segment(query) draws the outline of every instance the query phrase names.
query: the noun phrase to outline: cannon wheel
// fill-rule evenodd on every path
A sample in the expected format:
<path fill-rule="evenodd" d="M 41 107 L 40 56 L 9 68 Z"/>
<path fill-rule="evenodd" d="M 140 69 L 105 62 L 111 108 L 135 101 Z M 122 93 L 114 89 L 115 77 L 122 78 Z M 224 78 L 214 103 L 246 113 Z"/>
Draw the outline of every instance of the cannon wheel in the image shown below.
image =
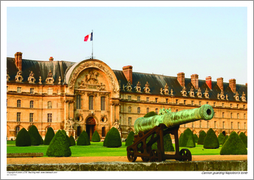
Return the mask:
<path fill-rule="evenodd" d="M 180 153 L 181 157 L 181 161 L 191 161 L 192 159 L 192 157 L 191 152 L 187 149 L 181 149 Z"/>
<path fill-rule="evenodd" d="M 159 161 L 158 154 L 157 150 L 153 149 L 151 152 L 150 162 L 155 162 Z"/>
<path fill-rule="evenodd" d="M 127 157 L 130 162 L 135 162 L 137 158 L 137 157 L 134 156 L 134 150 L 131 148 L 127 150 Z"/>

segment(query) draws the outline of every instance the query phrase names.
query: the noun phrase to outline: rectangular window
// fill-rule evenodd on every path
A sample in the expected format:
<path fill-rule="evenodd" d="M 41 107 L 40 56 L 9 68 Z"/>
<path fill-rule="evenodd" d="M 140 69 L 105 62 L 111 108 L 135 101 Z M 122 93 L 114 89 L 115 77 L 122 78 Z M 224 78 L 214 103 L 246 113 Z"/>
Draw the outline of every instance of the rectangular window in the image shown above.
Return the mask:
<path fill-rule="evenodd" d="M 194 101 L 191 101 L 191 105 L 194 105 Z"/>
<path fill-rule="evenodd" d="M 216 104 L 216 103 L 215 101 L 213 104 L 214 108 Z"/>
<path fill-rule="evenodd" d="M 209 128 L 209 121 L 207 121 L 207 128 Z"/>
<path fill-rule="evenodd" d="M 30 108 L 33 108 L 34 106 L 34 101 L 30 101 Z"/>
<path fill-rule="evenodd" d="M 30 94 L 34 94 L 34 88 L 30 88 Z"/>
<path fill-rule="evenodd" d="M 140 96 L 137 96 L 137 101 L 140 101 Z"/>
<path fill-rule="evenodd" d="M 128 101 L 130 101 L 131 100 L 131 96 L 128 96 Z"/>
<path fill-rule="evenodd" d="M 21 112 L 17 112 L 17 122 L 20 122 L 21 116 Z"/>
<path fill-rule="evenodd" d="M 231 122 L 231 129 L 233 129 L 233 122 Z"/>
<path fill-rule="evenodd" d="M 105 127 L 102 127 L 102 137 L 105 137 L 105 133 L 106 135 L 105 131 Z"/>
<path fill-rule="evenodd" d="M 202 125 L 202 121 L 201 120 L 199 126 L 201 129 Z"/>
<path fill-rule="evenodd" d="M 77 95 L 76 98 L 76 109 L 81 109 L 81 95 Z"/>
<path fill-rule="evenodd" d="M 48 113 L 47 116 L 47 122 L 52 122 L 52 113 Z"/>
<path fill-rule="evenodd" d="M 155 98 L 155 102 L 157 103 L 158 102 L 158 98 Z"/>
<path fill-rule="evenodd" d="M 230 104 L 230 108 L 232 108 L 232 104 Z"/>
<path fill-rule="evenodd" d="M 128 117 L 128 125 L 131 126 L 132 122 L 132 118 L 130 117 Z"/>
<path fill-rule="evenodd" d="M 199 105 L 201 105 L 201 101 L 199 101 Z"/>
<path fill-rule="evenodd" d="M 214 121 L 214 128 L 216 128 L 216 121 Z"/>
<path fill-rule="evenodd" d="M 244 129 L 246 129 L 246 122 L 244 122 Z"/>
<path fill-rule="evenodd" d="M 147 113 L 149 113 L 149 108 L 147 108 Z"/>
<path fill-rule="evenodd" d="M 238 122 L 238 129 L 240 129 L 240 122 Z"/>
<path fill-rule="evenodd" d="M 146 97 L 146 101 L 149 102 L 149 97 Z"/>
<path fill-rule="evenodd" d="M 239 119 L 239 113 L 237 113 L 237 119 Z"/>
<path fill-rule="evenodd" d="M 186 100 L 184 100 L 184 105 L 186 105 Z"/>
<path fill-rule="evenodd" d="M 176 99 L 176 104 L 178 104 L 178 99 Z"/>
<path fill-rule="evenodd" d="M 225 122 L 223 120 L 223 127 L 222 127 L 224 130 L 225 126 Z"/>
<path fill-rule="evenodd" d="M 17 100 L 17 107 L 21 107 L 21 100 Z"/>
<path fill-rule="evenodd" d="M 17 87 L 17 93 L 21 93 L 21 87 Z"/>
<path fill-rule="evenodd" d="M 166 103 L 168 103 L 168 99 L 166 99 Z"/>
<path fill-rule="evenodd" d="M 89 96 L 89 110 L 93 110 L 93 96 Z"/>
<path fill-rule="evenodd" d="M 30 112 L 29 121 L 29 122 L 33 122 L 33 115 L 35 114 L 31 113 Z"/>
<path fill-rule="evenodd" d="M 103 110 L 104 112 L 105 108 L 105 97 L 101 97 L 101 110 Z"/>
<path fill-rule="evenodd" d="M 224 103 L 222 103 L 222 107 L 224 107 Z"/>
<path fill-rule="evenodd" d="M 137 108 L 137 113 L 140 114 L 140 107 Z"/>

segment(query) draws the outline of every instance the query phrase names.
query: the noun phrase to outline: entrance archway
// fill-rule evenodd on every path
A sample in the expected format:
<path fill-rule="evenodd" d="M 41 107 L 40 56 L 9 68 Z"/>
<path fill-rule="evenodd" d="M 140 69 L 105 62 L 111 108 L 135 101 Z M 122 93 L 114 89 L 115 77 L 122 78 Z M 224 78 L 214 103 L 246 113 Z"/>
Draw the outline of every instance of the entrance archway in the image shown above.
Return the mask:
<path fill-rule="evenodd" d="M 96 122 L 94 118 L 92 117 L 91 117 L 87 119 L 86 124 L 86 131 L 91 141 L 91 139 L 95 129 Z"/>

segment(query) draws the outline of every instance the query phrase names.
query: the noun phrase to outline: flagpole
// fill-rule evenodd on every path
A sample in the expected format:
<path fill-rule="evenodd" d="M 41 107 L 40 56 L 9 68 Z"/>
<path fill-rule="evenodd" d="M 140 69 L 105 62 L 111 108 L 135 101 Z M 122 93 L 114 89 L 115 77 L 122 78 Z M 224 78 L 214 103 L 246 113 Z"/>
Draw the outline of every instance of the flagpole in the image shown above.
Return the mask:
<path fill-rule="evenodd" d="M 93 29 L 92 31 L 92 60 L 93 58 Z"/>

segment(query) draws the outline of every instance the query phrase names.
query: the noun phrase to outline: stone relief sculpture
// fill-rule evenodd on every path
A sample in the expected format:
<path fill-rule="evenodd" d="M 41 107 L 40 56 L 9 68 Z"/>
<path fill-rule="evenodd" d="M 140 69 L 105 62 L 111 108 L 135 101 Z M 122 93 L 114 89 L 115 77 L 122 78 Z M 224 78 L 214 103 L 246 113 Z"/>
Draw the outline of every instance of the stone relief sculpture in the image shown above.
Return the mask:
<path fill-rule="evenodd" d="M 149 86 L 150 86 L 148 82 L 146 82 L 144 89 L 145 94 L 146 93 L 150 93 L 150 89 Z"/>
<path fill-rule="evenodd" d="M 50 69 L 47 77 L 45 81 L 46 83 L 47 84 L 54 84 L 53 74 Z"/>
<path fill-rule="evenodd" d="M 22 82 L 23 81 L 22 72 L 20 69 L 17 73 L 17 75 L 15 77 L 15 81 L 18 82 Z"/>
<path fill-rule="evenodd" d="M 165 95 L 169 95 L 169 89 L 167 83 L 166 83 L 164 87 L 163 91 Z"/>
<path fill-rule="evenodd" d="M 28 82 L 31 83 L 35 83 L 36 79 L 35 80 L 33 71 L 31 71 L 28 78 Z"/>
<path fill-rule="evenodd" d="M 192 85 L 189 93 L 190 97 L 195 97 L 194 89 Z"/>
<path fill-rule="evenodd" d="M 137 85 L 135 86 L 136 92 L 141 92 L 141 83 L 138 81 Z"/>
<path fill-rule="evenodd" d="M 132 90 L 131 84 L 129 80 L 126 86 L 126 90 L 129 92 L 133 91 Z"/>
<path fill-rule="evenodd" d="M 246 102 L 246 96 L 244 92 L 243 91 L 241 98 L 242 101 L 245 102 Z"/>
<path fill-rule="evenodd" d="M 182 96 L 186 96 L 185 97 L 187 96 L 186 87 L 184 86 L 181 92 Z"/>
<path fill-rule="evenodd" d="M 209 91 L 206 87 L 206 89 L 204 94 L 205 98 L 209 98 Z M 199 89 L 200 89 L 200 88 L 199 87 Z"/>
<path fill-rule="evenodd" d="M 236 90 L 236 92 L 234 96 L 235 100 L 238 101 L 239 101 L 239 94 Z"/>

